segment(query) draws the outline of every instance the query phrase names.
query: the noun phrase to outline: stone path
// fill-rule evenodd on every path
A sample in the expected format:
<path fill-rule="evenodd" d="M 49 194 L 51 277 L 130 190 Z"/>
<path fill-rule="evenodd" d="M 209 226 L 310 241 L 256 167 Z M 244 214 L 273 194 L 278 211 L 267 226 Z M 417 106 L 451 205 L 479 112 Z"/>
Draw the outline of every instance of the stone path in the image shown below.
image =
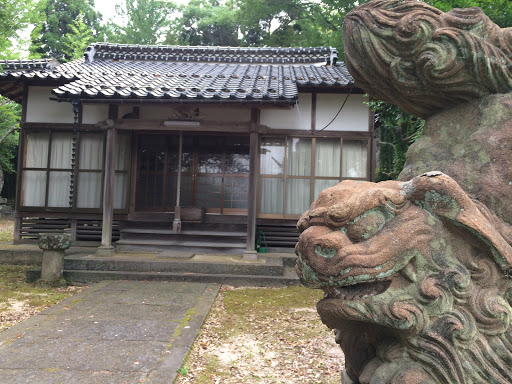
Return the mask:
<path fill-rule="evenodd" d="M 214 284 L 182 282 L 103 281 L 21 323 L 0 333 L 0 383 L 27 383 L 50 384 L 143 383 L 147 384 L 172 383 L 202 324 L 221 286 Z"/>

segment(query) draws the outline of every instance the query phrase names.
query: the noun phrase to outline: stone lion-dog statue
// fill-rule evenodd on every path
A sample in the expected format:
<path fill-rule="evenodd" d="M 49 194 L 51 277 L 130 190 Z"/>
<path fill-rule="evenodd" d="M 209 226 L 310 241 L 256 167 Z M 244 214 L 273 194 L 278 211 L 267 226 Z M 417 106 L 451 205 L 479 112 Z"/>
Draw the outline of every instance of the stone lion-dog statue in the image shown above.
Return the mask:
<path fill-rule="evenodd" d="M 453 179 L 440 172 L 428 172 L 407 182 L 389 181 L 374 183 L 347 180 L 322 192 L 297 224 L 301 234 L 296 249 L 298 257 L 296 270 L 302 282 L 306 287 L 323 289 L 325 296 L 316 306 L 322 322 L 335 331 L 337 340 L 345 355 L 345 370 L 342 374 L 342 383 L 388 383 L 399 384 L 438 383 L 512 383 L 512 336 L 510 325 L 512 318 L 512 280 L 510 276 L 512 265 L 512 230 L 482 204 L 472 200 Z"/>

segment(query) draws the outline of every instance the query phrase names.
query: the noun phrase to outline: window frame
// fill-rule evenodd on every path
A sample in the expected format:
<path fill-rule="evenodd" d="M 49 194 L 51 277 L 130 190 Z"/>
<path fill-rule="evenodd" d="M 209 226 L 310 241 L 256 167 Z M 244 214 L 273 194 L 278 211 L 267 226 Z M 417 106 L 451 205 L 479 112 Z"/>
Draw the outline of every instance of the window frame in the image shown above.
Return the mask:
<path fill-rule="evenodd" d="M 51 168 L 51 163 L 52 141 L 54 136 L 58 134 L 73 134 L 73 127 L 51 128 L 47 129 L 43 128 L 32 127 L 23 129 L 20 136 L 20 149 L 19 153 L 22 157 L 19 162 L 18 177 L 18 189 L 16 206 L 16 210 L 20 212 L 53 212 L 57 213 L 61 212 L 84 213 L 101 213 L 103 209 L 104 181 L 106 152 L 106 131 L 95 129 L 81 129 L 77 131 L 77 147 L 75 155 L 74 174 L 74 184 L 72 200 L 72 207 L 54 207 L 48 206 L 50 177 L 51 172 L 69 172 L 71 175 L 71 168 Z M 77 201 L 79 185 L 79 173 L 91 173 L 89 172 L 100 173 L 101 180 L 100 203 L 98 208 L 81 208 L 77 207 Z M 81 134 L 102 134 L 102 147 L 103 155 L 101 166 L 101 170 L 79 169 L 80 157 Z M 38 206 L 23 206 L 24 194 L 23 186 L 25 171 L 38 171 L 45 172 L 45 177 L 46 183 L 45 188 L 44 205 Z M 46 167 L 37 168 L 33 167 L 26 167 L 27 155 L 27 143 L 30 135 L 35 133 L 44 133 L 48 134 L 48 151 L 46 163 Z M 123 174 L 127 175 L 128 181 L 126 207 L 121 209 L 114 209 L 114 214 L 128 214 L 130 205 L 130 196 L 131 190 L 130 186 L 131 178 L 131 155 L 133 138 L 131 133 L 117 132 L 117 135 L 124 135 L 129 137 L 128 147 L 127 149 L 130 153 L 126 170 L 115 170 L 115 174 Z"/>
<path fill-rule="evenodd" d="M 346 180 L 352 180 L 367 181 L 371 180 L 371 150 L 372 140 L 370 136 L 349 135 L 337 136 L 316 136 L 296 134 L 284 134 L 264 134 L 259 137 L 257 173 L 257 218 L 282 219 L 296 219 L 300 218 L 300 214 L 294 214 L 286 213 L 287 197 L 287 180 L 300 179 L 305 180 L 309 180 L 309 194 L 310 198 L 308 206 L 316 199 L 315 194 L 315 184 L 317 180 L 331 180 L 339 182 Z M 310 158 L 311 162 L 311 171 L 309 176 L 296 176 L 288 174 L 288 146 L 289 140 L 294 138 L 307 138 L 311 139 L 311 154 Z M 317 140 L 321 139 L 338 140 L 340 147 L 339 172 L 339 176 L 318 176 L 316 170 L 316 160 Z M 366 177 L 343 177 L 343 145 L 344 141 L 358 141 L 366 143 Z M 283 139 L 285 146 L 284 155 L 283 174 L 275 175 L 261 173 L 261 166 L 260 168 L 262 144 L 265 139 Z M 262 213 L 261 210 L 261 179 L 283 179 L 283 184 L 282 209 L 281 213 Z"/>

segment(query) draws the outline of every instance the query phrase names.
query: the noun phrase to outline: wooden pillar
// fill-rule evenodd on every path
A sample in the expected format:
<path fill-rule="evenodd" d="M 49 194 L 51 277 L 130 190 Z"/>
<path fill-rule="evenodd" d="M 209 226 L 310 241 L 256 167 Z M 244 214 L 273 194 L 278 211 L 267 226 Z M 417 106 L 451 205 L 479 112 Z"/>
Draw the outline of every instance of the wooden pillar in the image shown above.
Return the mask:
<path fill-rule="evenodd" d="M 115 174 L 115 165 L 116 131 L 113 125 L 107 128 L 106 150 L 105 161 L 104 184 L 103 205 L 102 236 L 101 245 L 97 250 L 96 254 L 100 256 L 109 256 L 115 254 L 115 248 L 112 244 L 113 205 L 114 196 Z"/>
<path fill-rule="evenodd" d="M 178 170 L 176 192 L 176 200 L 174 217 L 173 224 L 173 232 L 181 232 L 181 191 L 182 169 L 182 160 L 183 138 L 183 132 L 180 131 L 179 141 L 178 158 Z"/>
<path fill-rule="evenodd" d="M 257 189 L 257 178 L 258 148 L 259 150 L 258 136 L 258 132 L 250 132 L 250 157 L 249 180 L 248 210 L 247 233 L 247 247 L 244 253 L 244 260 L 253 260 L 257 259 L 257 252 L 255 251 L 256 229 Z"/>

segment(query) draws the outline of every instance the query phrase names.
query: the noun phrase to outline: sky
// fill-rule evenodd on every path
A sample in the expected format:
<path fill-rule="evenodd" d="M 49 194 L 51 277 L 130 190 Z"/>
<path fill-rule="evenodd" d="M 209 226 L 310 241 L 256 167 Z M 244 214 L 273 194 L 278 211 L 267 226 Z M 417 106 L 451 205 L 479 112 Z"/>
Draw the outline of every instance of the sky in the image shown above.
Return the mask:
<path fill-rule="evenodd" d="M 104 22 L 105 21 L 115 16 L 115 5 L 119 3 L 121 3 L 121 1 L 115 0 L 95 0 L 95 10 L 101 13 L 103 17 Z"/>

